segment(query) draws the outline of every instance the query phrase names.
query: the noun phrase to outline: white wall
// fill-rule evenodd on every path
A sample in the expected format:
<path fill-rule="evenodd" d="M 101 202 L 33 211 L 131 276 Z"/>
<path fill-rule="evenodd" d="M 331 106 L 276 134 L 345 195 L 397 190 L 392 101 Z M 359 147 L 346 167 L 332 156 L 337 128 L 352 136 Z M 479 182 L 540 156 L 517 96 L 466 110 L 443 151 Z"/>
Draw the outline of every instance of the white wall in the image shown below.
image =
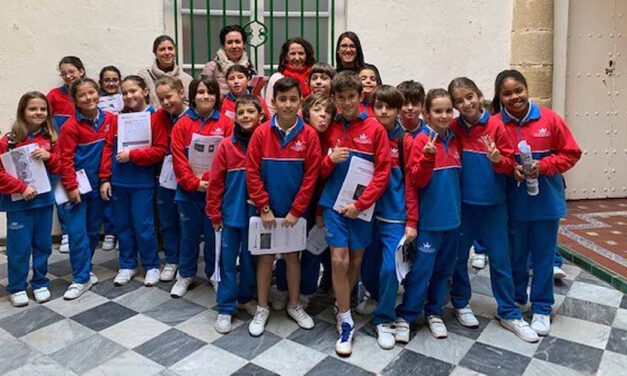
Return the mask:
<path fill-rule="evenodd" d="M 374 64 L 378 67 L 385 83 L 395 85 L 406 79 L 418 80 L 428 89 L 436 87 L 446 87 L 451 79 L 460 76 L 467 76 L 475 81 L 487 99 L 492 99 L 494 88 L 494 80 L 498 72 L 509 67 L 513 4 L 511 0 L 444 1 L 440 0 L 347 0 L 346 30 L 356 31 L 363 45 L 366 62 Z"/>
<path fill-rule="evenodd" d="M 58 75 L 57 65 L 60 58 L 66 55 L 80 56 L 86 66 L 87 75 L 96 79 L 101 68 L 106 65 L 116 65 L 124 75 L 135 73 L 142 67 L 149 65 L 154 58 L 152 51 L 152 41 L 164 31 L 164 0 L 25 0 L 4 0 L 0 14 L 0 34 L 2 38 L 0 45 L 0 86 L 0 130 L 4 133 L 10 129 L 19 97 L 26 91 L 37 90 L 47 93 L 52 87 L 61 85 L 62 81 Z M 3 214 L 0 220 L 0 237 L 4 237 L 6 228 Z"/>

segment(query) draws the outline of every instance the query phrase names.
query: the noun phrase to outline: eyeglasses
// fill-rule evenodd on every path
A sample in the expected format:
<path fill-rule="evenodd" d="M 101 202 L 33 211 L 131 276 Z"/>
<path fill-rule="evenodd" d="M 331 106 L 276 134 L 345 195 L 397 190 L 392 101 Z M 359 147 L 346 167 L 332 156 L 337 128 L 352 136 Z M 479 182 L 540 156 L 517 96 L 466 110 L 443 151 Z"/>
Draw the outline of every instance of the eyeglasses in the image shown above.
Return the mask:
<path fill-rule="evenodd" d="M 77 70 L 69 70 L 71 71 L 61 72 L 59 76 L 62 77 L 72 77 L 79 73 L 79 71 Z"/>
<path fill-rule="evenodd" d="M 119 78 L 104 78 L 102 79 L 103 83 L 118 83 L 120 81 Z"/>
<path fill-rule="evenodd" d="M 339 44 L 339 49 L 342 50 L 355 50 L 357 49 L 356 45 L 352 44 L 351 45 L 345 44 L 341 44 L 340 46 Z"/>

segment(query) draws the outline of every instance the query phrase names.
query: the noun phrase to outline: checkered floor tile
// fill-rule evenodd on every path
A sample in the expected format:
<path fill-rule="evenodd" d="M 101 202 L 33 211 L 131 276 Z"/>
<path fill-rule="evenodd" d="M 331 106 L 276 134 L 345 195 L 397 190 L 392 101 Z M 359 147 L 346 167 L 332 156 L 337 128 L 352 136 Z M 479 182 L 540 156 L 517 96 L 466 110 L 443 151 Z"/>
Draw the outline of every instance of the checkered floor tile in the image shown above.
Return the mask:
<path fill-rule="evenodd" d="M 622 374 L 627 364 L 627 296 L 570 263 L 564 266 L 568 279 L 556 282 L 556 303 L 551 334 L 535 344 L 524 343 L 502 327 L 494 318 L 495 306 L 489 286 L 489 270 L 472 271 L 473 298 L 471 304 L 479 319 L 480 328 L 465 329 L 455 320 L 451 307 L 446 307 L 444 320 L 450 332 L 447 339 L 435 340 L 421 322 L 414 326 L 409 344 L 386 351 L 380 349 L 368 317 L 356 316 L 358 331 L 355 338 L 353 356 L 339 359 L 333 351 L 336 338 L 330 298 L 315 298 L 311 310 L 317 325 L 313 330 L 302 330 L 282 312 L 272 312 L 265 335 L 257 338 L 250 337 L 247 332 L 248 313 L 239 312 L 233 320 L 233 332 L 224 336 L 214 332 L 213 325 L 216 316 L 214 291 L 204 278 L 198 277 L 193 288 L 183 299 L 171 299 L 168 293 L 172 283 L 150 288 L 143 287 L 141 275 L 125 287 L 115 287 L 112 281 L 117 269 L 117 253 L 97 250 L 94 269 L 102 281 L 79 299 L 69 302 L 60 298 L 71 280 L 68 256 L 54 252 L 50 260 L 50 270 L 52 301 L 40 306 L 33 301 L 25 308 L 12 308 L 6 294 L 0 294 L 0 374 L 15 375 L 43 374 L 62 375 L 176 375 L 208 374 L 215 375 L 413 375 L 481 374 L 492 375 L 531 375 Z M 7 282 L 5 278 L 0 281 L 2 291 Z M 0 270 L 7 271 L 5 260 Z"/>

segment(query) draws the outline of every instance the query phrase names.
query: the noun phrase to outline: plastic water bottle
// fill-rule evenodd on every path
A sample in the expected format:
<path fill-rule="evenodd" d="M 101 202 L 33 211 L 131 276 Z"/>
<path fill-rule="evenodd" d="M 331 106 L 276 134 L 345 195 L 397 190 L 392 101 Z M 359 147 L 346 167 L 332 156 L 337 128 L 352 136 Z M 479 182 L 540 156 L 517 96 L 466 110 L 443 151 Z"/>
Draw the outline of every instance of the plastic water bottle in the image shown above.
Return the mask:
<path fill-rule="evenodd" d="M 529 169 L 532 165 L 533 159 L 530 145 L 525 141 L 527 140 L 523 140 L 518 143 L 518 147 L 520 154 L 522 164 L 525 169 Z M 535 196 L 539 194 L 539 183 L 537 178 L 530 179 L 526 179 L 527 193 L 531 196 Z"/>

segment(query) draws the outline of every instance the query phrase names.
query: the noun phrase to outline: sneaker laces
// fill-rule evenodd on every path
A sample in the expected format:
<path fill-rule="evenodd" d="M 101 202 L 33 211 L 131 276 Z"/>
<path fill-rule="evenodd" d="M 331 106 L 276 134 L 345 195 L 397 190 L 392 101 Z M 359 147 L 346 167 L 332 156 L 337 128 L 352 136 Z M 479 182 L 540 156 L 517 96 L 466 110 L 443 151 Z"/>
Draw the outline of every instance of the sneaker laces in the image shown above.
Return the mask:
<path fill-rule="evenodd" d="M 175 264 L 165 264 L 163 272 L 173 272 L 176 268 Z"/>
<path fill-rule="evenodd" d="M 393 334 L 395 333 L 395 329 L 393 328 L 391 324 L 381 324 L 378 326 L 378 330 L 383 333 L 388 333 Z"/>
<path fill-rule="evenodd" d="M 257 310 L 257 311 L 253 319 L 253 322 L 256 324 L 263 324 L 265 321 L 268 315 L 268 312 L 270 312 L 266 309 L 262 309 L 264 310 Z"/>
<path fill-rule="evenodd" d="M 293 307 L 293 311 L 296 315 L 299 321 L 304 320 L 306 320 L 308 317 L 307 313 L 305 311 L 301 305 L 296 305 L 298 306 Z"/>
<path fill-rule="evenodd" d="M 104 240 L 106 242 L 114 242 L 116 239 L 114 235 L 105 235 Z"/>
<path fill-rule="evenodd" d="M 73 282 L 68 288 L 68 290 L 78 290 L 82 289 L 82 284 L 75 282 Z"/>
<path fill-rule="evenodd" d="M 347 342 L 350 336 L 352 329 L 351 325 L 349 323 L 345 322 L 344 321 L 341 325 L 341 331 L 340 338 L 341 342 Z"/>

